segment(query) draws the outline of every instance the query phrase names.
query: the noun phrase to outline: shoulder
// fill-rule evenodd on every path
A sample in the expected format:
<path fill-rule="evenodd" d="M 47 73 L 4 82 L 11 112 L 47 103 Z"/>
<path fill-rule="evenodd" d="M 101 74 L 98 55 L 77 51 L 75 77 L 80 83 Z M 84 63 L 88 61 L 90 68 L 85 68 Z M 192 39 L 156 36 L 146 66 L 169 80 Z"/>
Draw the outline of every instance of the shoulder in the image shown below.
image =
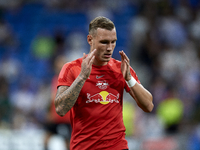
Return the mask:
<path fill-rule="evenodd" d="M 62 76 L 70 73 L 71 72 L 72 73 L 79 72 L 81 69 L 82 58 L 78 58 L 80 59 L 77 59 L 73 61 L 65 63 L 62 68 L 60 74 Z"/>
<path fill-rule="evenodd" d="M 66 68 L 73 69 L 75 67 L 81 67 L 82 59 L 83 58 L 80 58 L 73 61 L 69 62 L 68 62 L 64 64 L 63 68 L 68 69 Z"/>

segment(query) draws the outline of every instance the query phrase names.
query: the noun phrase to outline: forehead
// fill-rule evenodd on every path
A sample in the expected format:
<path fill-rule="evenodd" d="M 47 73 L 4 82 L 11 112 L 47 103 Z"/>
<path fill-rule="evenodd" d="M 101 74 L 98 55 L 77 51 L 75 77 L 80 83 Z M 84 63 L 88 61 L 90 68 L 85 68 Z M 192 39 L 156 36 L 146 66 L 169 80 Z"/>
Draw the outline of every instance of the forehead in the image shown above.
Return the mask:
<path fill-rule="evenodd" d="M 115 40 L 117 39 L 116 33 L 116 29 L 114 28 L 111 30 L 104 29 L 102 28 L 98 28 L 96 34 L 96 38 L 100 39 Z"/>

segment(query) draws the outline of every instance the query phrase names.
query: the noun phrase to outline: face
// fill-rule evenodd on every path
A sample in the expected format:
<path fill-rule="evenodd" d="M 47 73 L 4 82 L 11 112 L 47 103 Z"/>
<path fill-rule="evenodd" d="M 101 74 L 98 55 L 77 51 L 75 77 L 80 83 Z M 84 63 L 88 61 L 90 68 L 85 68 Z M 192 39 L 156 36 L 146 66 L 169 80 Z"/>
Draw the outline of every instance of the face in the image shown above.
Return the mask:
<path fill-rule="evenodd" d="M 103 28 L 98 28 L 95 35 L 96 36 L 88 35 L 88 42 L 90 45 L 91 46 L 90 51 L 94 51 L 92 50 L 96 49 L 95 55 L 95 59 L 93 64 L 96 65 L 103 66 L 101 65 L 106 65 L 108 63 L 112 56 L 114 49 L 116 45 L 117 36 L 116 35 L 116 30 L 115 28 L 110 31 L 111 30 L 101 29 Z"/>

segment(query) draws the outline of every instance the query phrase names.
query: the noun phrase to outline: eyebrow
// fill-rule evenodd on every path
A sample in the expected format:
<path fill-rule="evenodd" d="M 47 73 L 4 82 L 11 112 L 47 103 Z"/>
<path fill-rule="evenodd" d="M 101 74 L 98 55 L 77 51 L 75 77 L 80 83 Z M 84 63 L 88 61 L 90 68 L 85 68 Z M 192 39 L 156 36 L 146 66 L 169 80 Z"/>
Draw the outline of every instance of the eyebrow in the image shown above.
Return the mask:
<path fill-rule="evenodd" d="M 111 40 L 103 39 L 99 41 L 102 42 L 111 42 L 109 41 Z M 118 40 L 116 39 L 114 40 L 111 41 L 112 42 L 116 42 Z"/>

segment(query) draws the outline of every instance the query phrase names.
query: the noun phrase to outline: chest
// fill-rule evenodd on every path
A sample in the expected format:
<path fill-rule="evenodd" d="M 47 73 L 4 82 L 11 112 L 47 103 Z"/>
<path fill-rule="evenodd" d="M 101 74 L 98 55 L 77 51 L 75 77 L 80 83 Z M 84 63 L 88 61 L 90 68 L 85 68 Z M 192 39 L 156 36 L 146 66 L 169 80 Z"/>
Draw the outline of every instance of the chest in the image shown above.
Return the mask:
<path fill-rule="evenodd" d="M 94 70 L 94 68 L 89 77 L 84 84 L 82 88 L 78 98 L 75 105 L 74 106 L 74 112 L 76 112 L 76 117 L 79 118 L 83 118 L 87 119 L 88 117 L 93 118 L 111 118 L 115 116 L 116 116 L 116 112 L 120 111 L 122 108 L 122 103 L 123 93 L 125 85 L 125 82 L 123 78 L 122 74 L 111 71 L 105 70 Z"/>
<path fill-rule="evenodd" d="M 112 71 L 100 70 L 94 70 L 96 71 L 92 71 L 89 77 L 86 81 L 80 93 L 81 99 L 82 99 L 81 102 L 86 103 L 94 103 L 98 104 L 98 103 L 102 104 L 115 103 L 119 103 L 121 100 L 123 94 L 124 86 L 124 80 L 122 75 L 118 73 Z"/>

